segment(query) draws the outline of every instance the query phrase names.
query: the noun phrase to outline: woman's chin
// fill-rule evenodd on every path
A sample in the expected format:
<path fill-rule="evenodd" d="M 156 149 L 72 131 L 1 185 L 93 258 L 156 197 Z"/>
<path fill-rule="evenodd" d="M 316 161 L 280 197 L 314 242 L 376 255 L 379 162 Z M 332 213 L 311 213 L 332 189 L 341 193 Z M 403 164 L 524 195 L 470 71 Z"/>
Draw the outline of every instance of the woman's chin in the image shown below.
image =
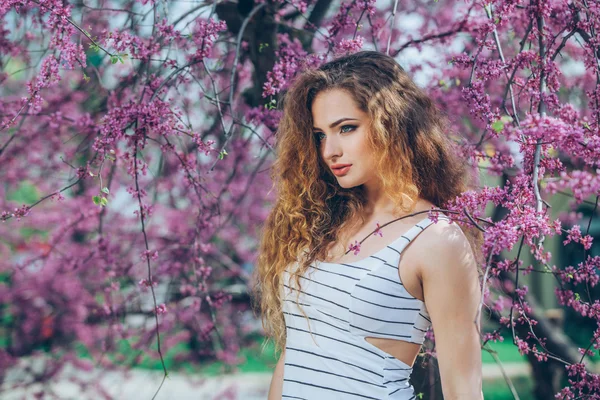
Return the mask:
<path fill-rule="evenodd" d="M 355 181 L 340 179 L 338 179 L 338 182 L 339 186 L 345 189 L 349 189 L 358 185 Z"/>

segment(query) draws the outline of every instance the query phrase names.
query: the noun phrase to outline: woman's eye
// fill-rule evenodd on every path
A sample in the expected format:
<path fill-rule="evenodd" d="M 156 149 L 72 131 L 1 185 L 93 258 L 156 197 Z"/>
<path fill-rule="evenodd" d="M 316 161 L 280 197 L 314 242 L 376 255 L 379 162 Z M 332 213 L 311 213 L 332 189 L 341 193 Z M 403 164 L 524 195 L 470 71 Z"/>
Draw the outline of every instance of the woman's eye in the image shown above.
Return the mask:
<path fill-rule="evenodd" d="M 343 133 L 347 133 L 353 131 L 356 127 L 357 126 L 351 125 L 343 125 L 340 130 Z M 319 142 L 323 139 L 320 135 L 324 135 L 324 133 L 322 132 L 316 132 L 315 135 L 317 139 Z M 345 129 L 348 128 L 350 129 Z"/>

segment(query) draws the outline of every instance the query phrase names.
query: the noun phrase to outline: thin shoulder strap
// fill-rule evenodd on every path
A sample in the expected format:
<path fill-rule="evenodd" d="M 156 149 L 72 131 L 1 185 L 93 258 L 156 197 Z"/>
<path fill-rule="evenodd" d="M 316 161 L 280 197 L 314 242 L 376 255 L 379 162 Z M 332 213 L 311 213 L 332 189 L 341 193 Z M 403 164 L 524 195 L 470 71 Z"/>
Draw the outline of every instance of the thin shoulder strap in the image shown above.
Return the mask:
<path fill-rule="evenodd" d="M 429 226 L 434 223 L 429 217 L 427 217 L 420 221 L 411 228 L 397 240 L 388 246 L 400 253 L 422 232 Z M 441 219 L 450 220 L 450 218 L 444 215 L 438 215 L 438 220 Z"/>

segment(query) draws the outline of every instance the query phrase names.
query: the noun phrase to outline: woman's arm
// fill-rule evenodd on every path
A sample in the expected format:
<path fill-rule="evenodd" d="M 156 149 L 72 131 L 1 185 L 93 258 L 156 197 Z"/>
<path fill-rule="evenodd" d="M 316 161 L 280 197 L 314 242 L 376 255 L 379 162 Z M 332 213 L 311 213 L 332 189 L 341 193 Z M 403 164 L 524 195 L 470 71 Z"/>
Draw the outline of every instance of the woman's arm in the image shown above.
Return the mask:
<path fill-rule="evenodd" d="M 282 398 L 283 377 L 283 373 L 285 356 L 285 348 L 282 352 L 274 370 L 270 386 L 267 400 L 281 400 Z"/>
<path fill-rule="evenodd" d="M 420 259 L 420 269 L 425 303 L 431 319 L 434 333 L 444 400 L 483 399 L 482 390 L 482 371 L 481 348 L 479 331 L 480 327 L 480 320 L 475 321 L 480 305 L 481 293 L 476 262 L 469 243 L 458 225 L 441 221 L 435 226 L 429 227 L 433 231 L 428 236 L 434 240 L 428 240 L 426 245 L 430 249 Z"/>

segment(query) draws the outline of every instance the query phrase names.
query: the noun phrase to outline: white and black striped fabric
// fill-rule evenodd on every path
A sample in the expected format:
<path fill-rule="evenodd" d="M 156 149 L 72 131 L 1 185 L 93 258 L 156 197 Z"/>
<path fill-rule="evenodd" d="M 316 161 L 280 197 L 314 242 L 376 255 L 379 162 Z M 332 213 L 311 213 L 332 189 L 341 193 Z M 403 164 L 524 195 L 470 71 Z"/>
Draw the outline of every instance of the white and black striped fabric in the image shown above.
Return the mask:
<path fill-rule="evenodd" d="M 310 321 L 309 325 L 296 304 L 296 289 L 294 280 L 286 270 L 283 275 L 284 313 L 287 334 L 282 399 L 315 400 L 359 399 L 388 400 L 413 400 L 416 396 L 408 380 L 413 368 L 366 341 L 364 337 L 376 337 L 394 339 L 421 344 L 431 322 L 424 303 L 408 293 L 399 278 L 398 267 L 401 254 L 408 244 L 433 222 L 426 217 L 389 245 L 371 256 L 346 264 L 315 262 L 300 280 L 299 302 Z M 439 219 L 448 219 L 440 214 Z"/>

